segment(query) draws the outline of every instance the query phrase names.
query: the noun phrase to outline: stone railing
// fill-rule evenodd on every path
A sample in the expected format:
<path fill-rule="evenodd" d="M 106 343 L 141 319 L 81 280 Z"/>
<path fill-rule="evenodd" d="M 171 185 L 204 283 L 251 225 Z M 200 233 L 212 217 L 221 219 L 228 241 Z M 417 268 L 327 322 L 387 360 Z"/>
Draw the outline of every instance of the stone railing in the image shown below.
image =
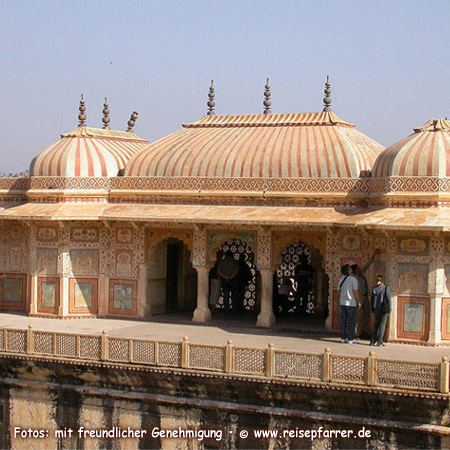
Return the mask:
<path fill-rule="evenodd" d="M 120 363 L 158 367 L 166 367 L 240 375 L 247 375 L 294 381 L 309 381 L 421 391 L 449 393 L 449 361 L 447 357 L 443 358 L 441 363 L 429 363 L 379 359 L 372 350 L 367 357 L 333 355 L 327 347 L 323 353 L 305 353 L 275 349 L 272 343 L 265 349 L 247 348 L 235 346 L 230 340 L 225 346 L 189 343 L 187 336 L 182 342 L 155 341 L 116 337 L 110 337 L 105 330 L 101 336 L 60 333 L 47 331 L 35 331 L 30 325 L 28 330 L 8 329 L 0 329 L 0 355 L 17 354 L 88 361 Z"/>

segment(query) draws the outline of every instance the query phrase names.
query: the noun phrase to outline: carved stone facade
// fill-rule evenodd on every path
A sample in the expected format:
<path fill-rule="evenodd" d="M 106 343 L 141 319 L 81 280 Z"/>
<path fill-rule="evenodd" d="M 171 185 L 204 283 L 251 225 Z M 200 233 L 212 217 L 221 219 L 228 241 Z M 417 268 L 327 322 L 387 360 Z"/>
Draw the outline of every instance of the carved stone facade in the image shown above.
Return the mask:
<path fill-rule="evenodd" d="M 230 239 L 239 240 L 249 247 L 258 272 L 256 310 L 262 310 L 261 276 L 271 277 L 280 266 L 282 252 L 297 242 L 306 246 L 314 257 L 315 270 L 320 270 L 323 287 L 323 309 L 328 311 L 327 327 L 338 329 L 337 283 L 342 265 L 347 263 L 363 265 L 378 247 L 381 252 L 366 273 L 369 285 L 373 286 L 377 274 L 383 275 L 393 294 L 394 309 L 390 317 L 388 336 L 392 340 L 419 341 L 433 343 L 450 341 L 450 266 L 449 237 L 444 234 L 418 231 L 356 230 L 331 226 L 262 227 L 250 229 L 223 224 L 195 226 L 184 223 L 147 223 L 99 222 L 32 222 L 4 221 L 1 225 L 0 253 L 1 257 L 1 272 L 0 307 L 5 310 L 25 310 L 32 314 L 62 317 L 77 315 L 140 317 L 171 310 L 164 305 L 166 298 L 161 292 L 167 288 L 168 272 L 168 247 L 176 248 L 180 283 L 178 295 L 195 295 L 200 288 L 195 270 L 209 271 L 216 261 L 216 251 Z M 204 311 L 208 309 L 209 286 L 203 287 L 205 300 Z M 270 305 L 264 323 L 273 323 Z M 203 320 L 209 320 L 211 313 L 202 314 Z"/>
<path fill-rule="evenodd" d="M 211 307 L 220 304 L 220 284 L 231 279 L 213 277 L 220 251 L 231 250 L 242 271 L 250 270 L 251 278 L 239 286 L 244 308 L 258 313 L 256 325 L 266 327 L 274 325 L 281 278 L 298 278 L 295 267 L 306 258 L 311 281 L 307 294 L 295 297 L 295 314 L 307 304 L 306 313 L 321 315 L 329 329 L 338 329 L 338 283 L 344 263 L 364 266 L 378 248 L 378 255 L 365 273 L 370 288 L 380 273 L 391 289 L 393 305 L 387 331 L 390 340 L 403 340 L 437 344 L 450 341 L 450 237 L 447 230 L 450 219 L 450 174 L 424 162 L 444 153 L 450 158 L 450 123 L 444 119 L 434 120 L 415 130 L 414 139 L 399 141 L 399 147 L 426 139 L 429 144 L 416 148 L 417 154 L 426 151 L 429 157 L 407 159 L 414 151 L 398 151 L 397 147 L 383 150 L 382 146 L 330 112 L 316 113 L 220 116 L 208 116 L 151 145 L 131 133 L 80 128 L 62 136 L 61 141 L 34 159 L 30 178 L 0 178 L 0 308 L 50 316 L 143 317 L 175 311 L 189 311 L 196 323 L 211 320 Z M 99 176 L 85 167 L 69 176 L 73 164 L 65 150 L 66 143 L 85 145 L 88 138 L 113 147 L 123 157 L 119 173 L 115 163 Z M 214 283 L 219 292 L 216 304 L 212 294 Z M 66 171 L 60 171 L 59 157 L 64 158 Z M 103 154 L 97 150 L 90 155 L 97 161 Z M 128 157 L 123 152 L 123 145 L 129 149 Z"/>

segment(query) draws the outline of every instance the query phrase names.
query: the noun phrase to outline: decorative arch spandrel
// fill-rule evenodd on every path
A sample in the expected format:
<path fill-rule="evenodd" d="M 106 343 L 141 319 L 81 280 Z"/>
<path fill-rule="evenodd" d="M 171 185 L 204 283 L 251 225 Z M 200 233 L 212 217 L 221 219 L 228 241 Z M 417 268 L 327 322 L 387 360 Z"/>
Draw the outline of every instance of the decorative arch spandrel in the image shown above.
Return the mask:
<path fill-rule="evenodd" d="M 409 295 L 413 294 L 418 295 L 428 295 L 428 265 L 414 264 L 398 264 L 398 286 L 397 293 L 403 295 Z"/>
<path fill-rule="evenodd" d="M 293 232 L 283 233 L 274 233 L 272 243 L 272 270 L 276 270 L 280 265 L 282 261 L 282 254 L 286 249 L 297 242 L 301 242 L 313 251 L 315 250 L 323 257 L 322 268 L 326 269 L 326 251 L 325 253 L 326 238 L 325 234 L 303 233 Z"/>
<path fill-rule="evenodd" d="M 245 232 L 225 231 L 208 231 L 208 247 L 206 265 L 210 268 L 212 268 L 216 261 L 216 255 L 223 244 L 230 240 L 239 240 L 245 243 L 254 255 L 253 261 L 257 261 L 258 256 L 257 251 L 257 242 L 258 236 L 256 231 Z"/>
<path fill-rule="evenodd" d="M 184 229 L 163 229 L 159 230 L 148 230 L 146 238 L 147 245 L 146 262 L 148 264 L 154 262 L 156 250 L 159 244 L 164 241 L 170 238 L 175 238 L 182 242 L 186 245 L 190 252 L 190 258 L 191 264 L 193 259 L 193 231 Z"/>

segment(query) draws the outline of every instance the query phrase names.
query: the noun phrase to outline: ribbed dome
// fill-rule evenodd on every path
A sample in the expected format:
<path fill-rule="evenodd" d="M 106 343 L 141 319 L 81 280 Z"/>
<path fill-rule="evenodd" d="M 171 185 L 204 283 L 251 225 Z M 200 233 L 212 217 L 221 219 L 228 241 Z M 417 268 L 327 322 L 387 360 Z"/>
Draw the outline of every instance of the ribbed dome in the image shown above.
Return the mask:
<path fill-rule="evenodd" d="M 48 147 L 36 156 L 30 164 L 30 176 L 93 177 L 106 177 L 117 176 L 125 167 L 130 157 L 147 146 L 148 141 L 140 138 L 132 132 L 125 132 L 102 129 L 97 129 L 81 126 L 71 132 L 61 135 L 61 139 Z"/>
<path fill-rule="evenodd" d="M 362 171 L 370 170 L 377 155 L 383 150 L 382 146 L 330 112 L 315 113 L 213 116 L 205 116 L 200 121 L 183 125 L 183 129 L 149 145 L 146 149 L 130 159 L 125 170 L 125 175 L 131 176 L 194 177 L 337 177 L 348 178 L 359 177 Z"/>
<path fill-rule="evenodd" d="M 442 119 L 435 120 L 431 118 L 424 126 L 414 129 L 414 133 L 383 151 L 378 157 L 374 165 L 373 173 L 373 177 L 403 176 L 425 176 L 450 177 L 450 121 Z"/>

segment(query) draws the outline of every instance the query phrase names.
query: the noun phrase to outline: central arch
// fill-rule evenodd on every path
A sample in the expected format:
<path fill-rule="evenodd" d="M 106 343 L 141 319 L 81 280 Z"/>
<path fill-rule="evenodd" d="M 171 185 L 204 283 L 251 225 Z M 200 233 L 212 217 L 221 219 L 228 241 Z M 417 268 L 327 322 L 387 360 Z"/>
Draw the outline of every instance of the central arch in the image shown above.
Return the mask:
<path fill-rule="evenodd" d="M 296 240 L 285 247 L 279 256 L 279 265 L 275 267 L 273 278 L 274 287 L 273 296 L 274 313 L 278 316 L 289 316 L 293 315 L 325 319 L 328 315 L 328 297 L 329 281 L 324 269 L 324 258 L 319 249 L 300 240 Z"/>
<path fill-rule="evenodd" d="M 216 293 L 218 297 L 215 302 L 212 298 L 213 284 L 214 278 L 220 282 L 220 278 L 217 273 L 218 265 L 228 252 L 232 254 L 234 259 L 239 263 L 237 301 L 237 312 L 250 311 L 256 311 L 258 302 L 257 283 L 258 274 L 254 261 L 254 254 L 250 246 L 244 241 L 238 238 L 230 238 L 218 246 L 216 264 L 210 272 L 210 306 L 212 310 L 220 311 L 226 309 L 223 288 Z"/>

